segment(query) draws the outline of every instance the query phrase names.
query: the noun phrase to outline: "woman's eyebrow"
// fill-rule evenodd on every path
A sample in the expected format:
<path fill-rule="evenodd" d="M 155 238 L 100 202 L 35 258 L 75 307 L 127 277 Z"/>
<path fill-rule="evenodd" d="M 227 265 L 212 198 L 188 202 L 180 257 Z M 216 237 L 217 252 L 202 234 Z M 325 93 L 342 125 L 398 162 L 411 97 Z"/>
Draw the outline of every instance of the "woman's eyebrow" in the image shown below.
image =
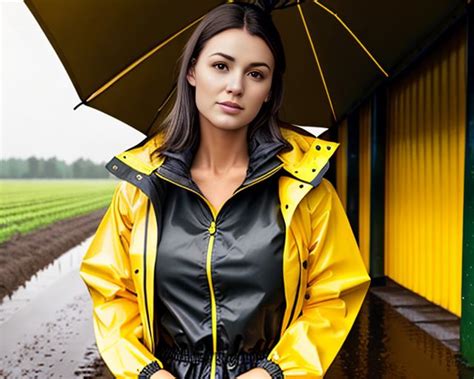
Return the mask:
<path fill-rule="evenodd" d="M 226 54 L 221 52 L 219 52 L 209 55 L 209 57 L 216 55 L 219 55 L 233 62 L 235 62 L 235 58 Z M 264 66 L 266 66 L 271 72 L 271 69 L 267 63 L 263 62 L 253 62 L 248 65 L 249 67 Z"/>

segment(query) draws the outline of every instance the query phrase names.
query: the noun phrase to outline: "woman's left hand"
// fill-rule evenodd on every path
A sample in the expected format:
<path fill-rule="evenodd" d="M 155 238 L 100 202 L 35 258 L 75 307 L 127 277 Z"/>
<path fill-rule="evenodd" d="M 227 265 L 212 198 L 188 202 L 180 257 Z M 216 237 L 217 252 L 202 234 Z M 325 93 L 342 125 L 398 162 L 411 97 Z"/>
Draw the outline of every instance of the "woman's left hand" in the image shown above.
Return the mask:
<path fill-rule="evenodd" d="M 236 379 L 271 379 L 271 376 L 265 369 L 261 368 L 255 368 L 248 371 L 236 377 Z"/>

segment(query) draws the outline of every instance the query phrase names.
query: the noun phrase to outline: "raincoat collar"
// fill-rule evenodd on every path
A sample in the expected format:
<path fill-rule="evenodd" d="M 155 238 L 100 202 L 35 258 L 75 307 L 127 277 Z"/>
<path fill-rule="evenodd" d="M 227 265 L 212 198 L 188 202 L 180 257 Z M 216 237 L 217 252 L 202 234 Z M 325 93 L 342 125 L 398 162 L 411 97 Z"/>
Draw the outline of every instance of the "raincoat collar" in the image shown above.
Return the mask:
<path fill-rule="evenodd" d="M 280 141 L 274 141 L 266 135 L 264 130 L 261 128 L 249 142 L 249 163 L 245 179 L 242 185 L 246 185 L 261 176 L 277 167 L 282 165 L 282 162 L 276 157 L 277 153 L 285 147 L 284 143 Z M 176 152 L 166 151 L 161 154 L 166 157 L 161 165 L 157 168 L 157 172 L 164 175 L 175 181 L 177 181 L 181 184 L 199 191 L 198 186 L 192 181 L 190 170 L 194 156 L 197 150 L 197 145 L 191 148 L 182 152 Z"/>
<path fill-rule="evenodd" d="M 255 138 L 249 143 L 249 167 L 247 175 L 247 180 L 260 172 L 279 163 L 286 172 L 299 181 L 305 182 L 316 186 L 320 181 L 322 176 L 327 171 L 329 164 L 329 159 L 338 147 L 339 143 L 319 139 L 303 129 L 287 123 L 280 122 L 280 129 L 282 136 L 293 148 L 289 151 L 281 151 L 283 144 L 268 142 L 264 135 L 256 134 Z M 163 134 L 158 134 L 152 137 L 148 137 L 136 145 L 117 155 L 107 163 L 106 168 L 117 177 L 128 180 L 132 175 L 140 181 L 143 175 L 149 176 L 161 167 L 165 167 L 173 161 L 173 165 L 180 168 L 180 176 L 185 176 L 194 155 L 194 149 L 181 153 L 164 152 L 158 156 L 152 153 L 162 142 Z M 171 159 L 164 165 L 167 158 Z"/>

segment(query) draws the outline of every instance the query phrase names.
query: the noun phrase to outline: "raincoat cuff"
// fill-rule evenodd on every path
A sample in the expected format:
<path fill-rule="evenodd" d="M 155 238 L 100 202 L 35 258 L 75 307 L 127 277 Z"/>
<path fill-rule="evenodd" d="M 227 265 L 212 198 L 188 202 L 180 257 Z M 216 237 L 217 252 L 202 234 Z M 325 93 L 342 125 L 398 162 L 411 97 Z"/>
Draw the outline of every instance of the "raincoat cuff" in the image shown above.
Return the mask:
<path fill-rule="evenodd" d="M 259 367 L 265 369 L 270 375 L 272 379 L 284 379 L 283 372 L 278 364 L 265 358 L 266 359 L 259 360 L 257 363 L 257 367 Z"/>
<path fill-rule="evenodd" d="M 153 361 L 144 367 L 140 372 L 138 378 L 141 379 L 149 379 L 153 374 L 157 372 L 161 369 L 157 361 Z"/>

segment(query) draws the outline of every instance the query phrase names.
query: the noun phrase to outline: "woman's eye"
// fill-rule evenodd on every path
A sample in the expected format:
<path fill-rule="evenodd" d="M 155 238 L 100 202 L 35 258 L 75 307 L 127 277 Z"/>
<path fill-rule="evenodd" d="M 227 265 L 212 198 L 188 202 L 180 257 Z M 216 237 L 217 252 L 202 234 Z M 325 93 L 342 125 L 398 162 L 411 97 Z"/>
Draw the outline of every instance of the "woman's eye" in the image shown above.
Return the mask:
<path fill-rule="evenodd" d="M 223 63 L 217 63 L 212 66 L 219 68 L 217 69 L 220 70 L 221 70 L 227 66 Z"/>
<path fill-rule="evenodd" d="M 251 74 L 253 78 L 262 79 L 263 79 L 263 75 L 259 72 L 254 72 L 256 71 L 249 73 Z M 256 74 L 257 75 L 252 75 L 252 74 Z"/>

